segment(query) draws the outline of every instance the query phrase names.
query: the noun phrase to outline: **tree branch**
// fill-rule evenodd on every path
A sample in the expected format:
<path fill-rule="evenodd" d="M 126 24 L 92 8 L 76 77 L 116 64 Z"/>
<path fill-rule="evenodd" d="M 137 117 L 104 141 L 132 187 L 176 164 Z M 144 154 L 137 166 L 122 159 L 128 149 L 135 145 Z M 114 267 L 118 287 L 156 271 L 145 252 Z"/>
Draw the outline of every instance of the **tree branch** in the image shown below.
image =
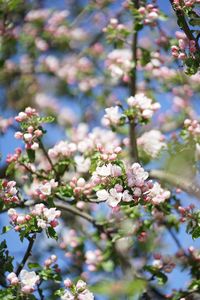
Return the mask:
<path fill-rule="evenodd" d="M 110 238 L 112 238 L 111 235 L 111 231 L 110 233 L 109 229 L 105 228 L 105 224 L 99 224 L 92 216 L 85 212 L 83 212 L 77 209 L 73 206 L 60 200 L 55 200 L 54 202 L 57 208 L 59 209 L 63 209 L 71 213 L 84 219 L 91 223 L 99 232 L 104 233 Z"/>
<path fill-rule="evenodd" d="M 133 37 L 132 42 L 132 55 L 133 67 L 131 71 L 130 78 L 130 96 L 135 96 L 135 95 L 137 91 L 136 85 L 137 83 L 137 52 L 138 36 L 138 32 L 134 29 Z M 134 120 L 129 119 L 130 123 L 129 128 L 130 150 L 130 155 L 132 159 L 136 162 L 140 161 L 139 160 L 138 155 L 137 143 L 136 130 L 136 125 L 134 121 Z M 134 0 L 133 3 L 137 9 L 139 6 L 139 2 L 138 0 Z"/>
<path fill-rule="evenodd" d="M 28 259 L 31 255 L 31 252 L 36 238 L 36 234 L 33 234 L 33 236 L 28 238 L 29 242 L 28 246 L 23 258 L 16 271 L 16 275 L 18 276 L 26 263 Z"/>
<path fill-rule="evenodd" d="M 185 192 L 199 199 L 200 199 L 200 187 L 197 183 L 189 181 L 186 181 L 186 179 L 181 178 L 176 175 L 171 174 L 166 172 L 162 170 L 151 170 L 149 173 L 151 178 L 160 180 L 171 185 L 179 188 Z"/>

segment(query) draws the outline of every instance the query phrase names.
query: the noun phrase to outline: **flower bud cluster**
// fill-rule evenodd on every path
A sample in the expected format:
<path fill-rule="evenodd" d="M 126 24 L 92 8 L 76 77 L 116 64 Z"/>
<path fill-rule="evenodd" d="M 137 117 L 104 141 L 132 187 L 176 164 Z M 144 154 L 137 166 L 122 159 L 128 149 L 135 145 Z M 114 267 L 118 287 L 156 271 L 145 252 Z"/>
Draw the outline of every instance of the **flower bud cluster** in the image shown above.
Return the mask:
<path fill-rule="evenodd" d="M 179 59 L 184 60 L 190 56 L 193 56 L 196 51 L 197 51 L 196 46 L 196 41 L 194 40 L 188 40 L 188 39 L 184 33 L 178 32 L 177 31 L 176 36 L 178 40 L 178 45 L 173 45 L 171 48 L 173 58 L 174 57 Z"/>
<path fill-rule="evenodd" d="M 129 28 L 123 24 L 119 23 L 117 19 L 115 18 L 111 18 L 108 25 L 104 28 L 103 27 L 103 32 L 107 33 L 106 34 L 106 36 L 109 42 L 115 42 L 119 40 L 120 42 L 121 43 L 126 41 L 127 36 L 129 36 L 130 32 Z"/>
<path fill-rule="evenodd" d="M 21 292 L 25 294 L 30 294 L 34 292 L 38 283 L 40 282 L 40 277 L 34 271 L 30 272 L 27 272 L 29 271 L 23 269 L 20 273 L 19 275 L 19 279 L 17 276 L 14 272 L 10 273 L 7 277 L 8 280 L 12 286 L 18 286 L 19 284 Z"/>
<path fill-rule="evenodd" d="M 56 227 L 58 224 L 58 220 L 56 220 L 60 217 L 61 213 L 61 212 L 55 208 L 49 208 L 49 209 L 42 204 L 37 204 L 31 209 L 30 214 L 18 214 L 16 210 L 12 208 L 8 210 L 8 216 L 10 217 L 11 223 L 16 231 L 20 231 L 24 229 L 29 227 L 30 224 L 32 224 L 32 221 L 35 220 L 37 224 L 38 229 L 45 229 L 49 227 Z"/>
<path fill-rule="evenodd" d="M 73 229 L 69 229 L 71 230 L 64 230 L 62 234 L 62 240 L 60 244 L 60 247 L 63 249 L 71 247 L 73 249 L 79 246 L 81 242 L 78 236 L 76 231 Z"/>
<path fill-rule="evenodd" d="M 57 256 L 53 254 L 51 256 L 44 261 L 44 265 L 47 269 L 48 268 L 57 261 Z"/>
<path fill-rule="evenodd" d="M 15 152 L 14 154 L 8 154 L 6 160 L 7 163 L 16 162 L 17 162 L 20 156 L 21 156 L 22 150 L 21 148 L 17 148 L 16 147 Z"/>
<path fill-rule="evenodd" d="M 87 195 L 91 194 L 93 186 L 93 184 L 89 183 L 87 183 L 83 177 L 81 177 L 78 179 L 75 177 L 74 176 L 70 182 L 70 185 L 73 189 L 75 195 L 78 196 L 83 195 Z"/>
<path fill-rule="evenodd" d="M 85 261 L 88 266 L 88 270 L 91 271 L 96 271 L 97 269 L 99 264 L 103 261 L 103 257 L 102 252 L 98 249 L 94 250 L 90 250 L 86 251 L 85 255 L 86 261 Z"/>
<path fill-rule="evenodd" d="M 139 14 L 143 21 L 143 24 L 146 25 L 152 26 L 156 26 L 156 22 L 159 18 L 159 13 L 160 15 L 159 9 L 152 4 L 148 4 L 147 6 L 143 7 L 143 6 L 138 9 Z"/>
<path fill-rule="evenodd" d="M 123 149 L 119 146 L 118 146 L 114 148 L 107 149 L 101 144 L 97 144 L 97 150 L 99 151 L 100 155 L 100 159 L 103 161 L 105 161 L 109 163 L 109 162 L 113 162 L 118 158 L 118 154 L 120 154 L 122 150 Z"/>
<path fill-rule="evenodd" d="M 184 121 L 184 125 L 187 130 L 191 136 L 192 135 L 195 139 L 196 138 L 200 137 L 200 124 L 197 120 L 193 120 L 187 119 Z"/>
<path fill-rule="evenodd" d="M 4 204 L 15 203 L 19 203 L 20 201 L 19 197 L 18 196 L 18 191 L 16 187 L 16 182 L 14 181 L 8 181 L 4 179 L 5 180 L 0 181 L 0 197 Z"/>
<path fill-rule="evenodd" d="M 155 102 L 153 103 L 152 99 L 149 98 L 142 93 L 139 93 L 134 96 L 134 97 L 132 96 L 127 99 L 127 102 L 128 104 L 133 110 L 134 117 L 138 118 L 140 120 L 147 120 L 151 119 L 155 111 L 156 111 L 160 108 L 160 104 L 157 102 Z"/>
<path fill-rule="evenodd" d="M 180 9 L 179 10 L 183 8 L 192 7 L 196 4 L 199 4 L 200 2 L 200 0 L 183 0 L 185 1 L 177 0 L 173 0 L 173 3 L 176 9 Z"/>
<path fill-rule="evenodd" d="M 75 143 L 71 143 L 66 141 L 61 141 L 52 148 L 48 150 L 48 154 L 50 158 L 54 161 L 65 158 L 69 158 L 73 156 L 77 149 L 77 147 Z"/>
<path fill-rule="evenodd" d="M 15 138 L 18 139 L 22 139 L 24 140 L 26 149 L 38 150 L 39 146 L 38 139 L 39 138 L 43 135 L 43 133 L 41 129 L 39 129 L 40 122 L 38 120 L 38 116 L 39 116 L 36 110 L 30 107 L 26 107 L 25 112 L 21 112 L 14 118 L 17 122 L 21 123 L 22 131 L 17 131 L 15 134 Z M 27 124 L 24 128 L 23 124 Z"/>
<path fill-rule="evenodd" d="M 152 264 L 155 267 L 160 270 L 164 271 L 166 273 L 171 273 L 175 267 L 176 266 L 171 257 L 164 257 L 160 254 L 159 253 L 155 253 L 154 256 L 154 260 Z"/>
<path fill-rule="evenodd" d="M 61 296 L 61 300 L 87 300 L 94 300 L 94 296 L 93 295 L 88 289 L 86 283 L 82 280 L 78 280 L 78 283 L 77 281 L 76 285 L 68 278 L 64 280 L 64 284 L 67 289 L 65 290 L 63 295 Z"/>
<path fill-rule="evenodd" d="M 194 215 L 194 210 L 195 206 L 192 204 L 187 207 L 185 207 L 179 206 L 178 208 L 178 212 L 179 212 L 181 216 L 180 218 L 180 222 L 185 222 L 185 221 L 193 219 Z"/>

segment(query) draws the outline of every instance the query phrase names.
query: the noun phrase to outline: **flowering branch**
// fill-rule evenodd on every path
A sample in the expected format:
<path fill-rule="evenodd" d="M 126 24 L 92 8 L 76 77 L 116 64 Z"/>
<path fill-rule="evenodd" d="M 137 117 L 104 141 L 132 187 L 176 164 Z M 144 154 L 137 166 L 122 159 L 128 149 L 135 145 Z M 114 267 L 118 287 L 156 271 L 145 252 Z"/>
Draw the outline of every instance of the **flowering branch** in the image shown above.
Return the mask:
<path fill-rule="evenodd" d="M 180 7 L 175 7 L 174 2 L 174 0 L 170 0 L 171 5 L 176 14 L 177 18 L 177 22 L 179 26 L 184 32 L 189 40 L 194 40 L 196 43 L 197 52 L 199 52 L 200 50 L 199 44 L 197 38 L 196 40 L 192 32 L 189 27 L 185 18 L 183 9 L 179 8 Z"/>

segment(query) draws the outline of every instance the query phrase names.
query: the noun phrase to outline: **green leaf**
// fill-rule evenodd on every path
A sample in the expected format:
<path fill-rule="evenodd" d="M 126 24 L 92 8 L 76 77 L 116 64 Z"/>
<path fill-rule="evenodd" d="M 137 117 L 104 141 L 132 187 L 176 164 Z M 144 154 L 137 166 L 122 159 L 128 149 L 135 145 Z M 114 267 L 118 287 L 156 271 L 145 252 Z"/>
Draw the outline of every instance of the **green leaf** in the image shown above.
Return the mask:
<path fill-rule="evenodd" d="M 37 267 L 37 269 L 42 267 L 37 263 L 28 263 L 29 270 L 30 269 L 36 269 Z"/>
<path fill-rule="evenodd" d="M 109 261 L 106 261 L 101 264 L 103 269 L 104 269 L 104 271 L 108 272 L 112 272 L 114 268 L 114 265 L 112 260 L 107 260 Z"/>
<path fill-rule="evenodd" d="M 157 278 L 158 282 L 158 284 L 163 285 L 167 282 L 168 278 L 166 275 L 157 268 L 153 266 L 148 265 L 144 267 L 144 271 L 145 270 L 149 272 L 155 277 Z"/>
<path fill-rule="evenodd" d="M 58 236 L 56 232 L 52 227 L 48 227 L 47 232 L 48 237 L 50 237 L 56 240 L 58 240 Z"/>
<path fill-rule="evenodd" d="M 8 166 L 6 170 L 6 176 L 13 175 L 13 174 L 15 170 L 15 162 L 11 162 Z"/>
<path fill-rule="evenodd" d="M 200 236 L 200 227 L 196 227 L 192 232 L 192 238 L 195 239 L 199 238 Z"/>
<path fill-rule="evenodd" d="M 43 117 L 39 117 L 38 120 L 40 123 L 51 123 L 55 121 L 55 117 L 51 116 L 47 116 Z"/>
<path fill-rule="evenodd" d="M 12 229 L 12 227 L 10 226 L 4 226 L 2 229 L 2 233 L 0 234 L 4 234 Z"/>
<path fill-rule="evenodd" d="M 35 160 L 35 151 L 31 149 L 27 149 L 27 154 L 30 162 L 33 163 Z"/>

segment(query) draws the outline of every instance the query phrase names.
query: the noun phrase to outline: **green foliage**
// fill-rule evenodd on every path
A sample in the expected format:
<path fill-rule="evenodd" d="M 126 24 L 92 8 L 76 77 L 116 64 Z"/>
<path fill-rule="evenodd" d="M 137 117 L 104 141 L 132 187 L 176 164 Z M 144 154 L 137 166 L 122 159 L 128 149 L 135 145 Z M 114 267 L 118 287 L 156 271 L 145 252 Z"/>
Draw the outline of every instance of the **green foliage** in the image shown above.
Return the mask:
<path fill-rule="evenodd" d="M 146 281 L 136 278 L 129 282 L 127 281 L 114 281 L 116 282 L 108 281 L 101 281 L 101 282 L 94 285 L 90 288 L 94 293 L 107 296 L 111 299 L 116 299 L 116 294 L 118 298 L 123 296 L 130 297 L 137 297 L 143 293 L 145 289 L 146 285 Z M 139 299 L 137 298 L 130 298 L 133 299 Z"/>
<path fill-rule="evenodd" d="M 198 212 L 195 212 L 192 216 L 191 220 L 189 220 L 187 226 L 187 230 L 186 228 L 187 233 L 191 234 L 193 239 L 196 239 L 200 237 L 200 211 L 196 211 Z"/>
<path fill-rule="evenodd" d="M 152 279 L 157 278 L 158 282 L 159 285 L 163 285 L 167 282 L 168 278 L 166 275 L 157 268 L 153 266 L 148 265 L 144 267 L 144 271 L 145 270 L 151 273 L 152 275 Z"/>
<path fill-rule="evenodd" d="M 6 242 L 5 240 L 0 243 L 0 264 L 1 268 L 0 269 L 0 285 L 5 285 L 5 273 L 8 272 L 12 272 L 13 270 L 13 265 L 12 263 L 14 258 L 9 255 L 9 251 L 8 251 Z M 10 299 L 12 299 L 11 297 Z"/>
<path fill-rule="evenodd" d="M 58 236 L 56 232 L 52 227 L 48 227 L 47 230 L 47 236 L 56 240 L 58 240 Z"/>

